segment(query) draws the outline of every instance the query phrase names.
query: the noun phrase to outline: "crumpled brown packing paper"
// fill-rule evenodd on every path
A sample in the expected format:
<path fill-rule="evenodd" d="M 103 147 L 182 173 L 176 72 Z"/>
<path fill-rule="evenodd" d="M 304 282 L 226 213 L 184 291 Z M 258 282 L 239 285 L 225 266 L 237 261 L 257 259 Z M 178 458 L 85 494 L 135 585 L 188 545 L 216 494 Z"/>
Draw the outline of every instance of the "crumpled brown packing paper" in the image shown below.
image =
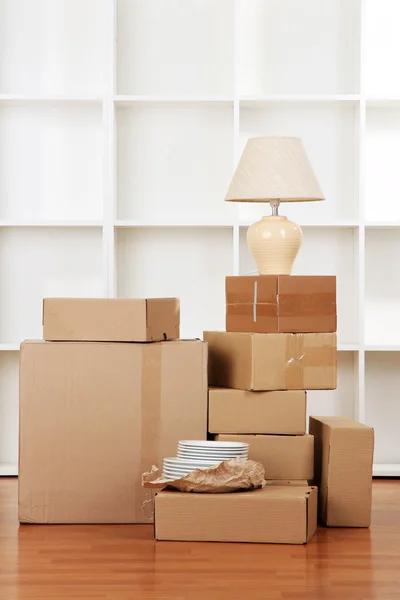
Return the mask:
<path fill-rule="evenodd" d="M 154 465 L 151 471 L 142 475 L 142 485 L 147 488 L 160 489 L 168 487 L 176 489 L 182 492 L 209 493 L 225 493 L 264 487 L 266 483 L 265 478 L 265 470 L 262 463 L 241 458 L 236 458 L 225 461 L 218 465 L 207 469 L 197 469 L 180 479 L 174 480 L 159 478 L 159 471 Z"/>

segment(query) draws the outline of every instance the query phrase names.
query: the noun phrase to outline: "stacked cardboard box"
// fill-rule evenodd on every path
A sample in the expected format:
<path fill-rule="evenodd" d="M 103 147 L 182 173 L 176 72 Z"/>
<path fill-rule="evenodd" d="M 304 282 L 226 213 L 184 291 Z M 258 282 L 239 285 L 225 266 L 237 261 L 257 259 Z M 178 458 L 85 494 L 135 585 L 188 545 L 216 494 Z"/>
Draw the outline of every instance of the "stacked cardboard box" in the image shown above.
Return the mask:
<path fill-rule="evenodd" d="M 276 391 L 258 392 L 225 388 L 209 388 L 209 433 L 215 434 L 216 440 L 245 442 L 249 444 L 249 458 L 263 463 L 267 480 L 312 480 L 314 460 L 314 437 L 306 434 L 306 391 Z"/>
<path fill-rule="evenodd" d="M 153 498 L 141 485 L 142 473 L 159 464 L 164 456 L 175 455 L 178 440 L 182 438 L 206 439 L 207 391 L 207 345 L 199 340 L 179 341 L 179 301 L 175 299 L 124 300 L 78 299 L 45 299 L 43 317 L 45 341 L 30 341 L 22 344 L 20 359 L 20 417 L 19 520 L 24 523 L 137 523 L 153 521 Z"/>
<path fill-rule="evenodd" d="M 314 463 L 314 437 L 306 433 L 306 389 L 335 389 L 336 382 L 336 281 L 333 277 L 260 276 L 259 277 L 226 277 L 226 332 L 204 332 L 210 349 L 209 384 L 222 387 L 210 388 L 209 393 L 209 433 L 216 434 L 216 440 L 244 441 L 249 443 L 249 458 L 263 462 L 268 480 L 312 480 Z"/>
<path fill-rule="evenodd" d="M 249 458 L 263 463 L 269 482 L 264 492 L 243 494 L 231 500 L 220 498 L 191 499 L 180 496 L 180 522 L 185 531 L 166 527 L 166 519 L 161 516 L 171 503 L 177 503 L 179 498 L 166 492 L 157 497 L 156 535 L 161 539 L 203 539 L 307 543 L 316 528 L 316 489 L 307 486 L 314 474 L 314 436 L 306 434 L 306 389 L 336 389 L 336 281 L 334 277 L 226 277 L 226 332 L 204 332 L 204 339 L 209 343 L 209 405 L 208 432 L 218 440 L 248 442 Z M 256 511 L 257 519 L 246 518 L 239 531 L 231 526 L 246 508 Z M 204 524 L 212 519 L 212 531 L 206 531 Z M 207 511 L 212 512 L 204 520 L 199 517 Z M 277 506 L 281 517 L 277 518 Z"/>
<path fill-rule="evenodd" d="M 334 277 L 290 277 L 263 276 L 259 277 L 226 277 L 227 318 L 225 332 L 204 332 L 204 338 L 209 344 L 209 402 L 208 432 L 218 440 L 240 441 L 249 443 L 249 458 L 264 463 L 268 485 L 262 490 L 232 495 L 223 494 L 207 496 L 163 492 L 156 497 L 155 531 L 157 539 L 263 542 L 307 543 L 316 529 L 317 515 L 317 489 L 308 485 L 314 474 L 314 436 L 306 434 L 306 389 L 335 389 L 336 382 L 336 282 Z"/>
<path fill-rule="evenodd" d="M 141 486 L 142 473 L 169 455 L 175 455 L 178 439 L 205 439 L 207 435 L 207 344 L 198 340 L 183 341 L 179 338 L 179 303 L 177 299 L 117 300 L 46 299 L 43 306 L 44 341 L 22 343 L 20 371 L 20 445 L 19 518 L 22 523 L 140 523 L 152 521 L 155 506 L 155 538 L 162 540 L 194 540 L 283 543 L 307 543 L 316 531 L 317 513 L 327 525 L 362 527 L 370 525 L 373 430 L 349 419 L 329 417 L 310 418 L 310 434 L 306 433 L 306 389 L 335 389 L 336 378 L 336 310 L 334 278 L 249 277 L 227 279 L 227 332 L 204 332 L 210 351 L 209 374 L 208 433 L 220 440 L 235 440 L 249 442 L 249 458 L 264 463 L 268 481 L 265 489 L 232 494 L 189 494 L 165 490 L 154 497 Z M 317 503 L 317 488 L 308 484 L 313 477 L 319 488 Z"/>

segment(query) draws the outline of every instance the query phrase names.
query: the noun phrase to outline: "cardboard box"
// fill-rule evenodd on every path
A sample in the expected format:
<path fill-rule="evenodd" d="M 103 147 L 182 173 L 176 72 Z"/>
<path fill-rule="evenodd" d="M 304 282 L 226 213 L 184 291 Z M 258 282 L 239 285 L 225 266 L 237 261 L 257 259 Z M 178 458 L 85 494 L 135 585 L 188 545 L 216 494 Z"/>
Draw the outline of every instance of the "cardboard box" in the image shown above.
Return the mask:
<path fill-rule="evenodd" d="M 206 331 L 203 335 L 209 346 L 209 385 L 211 386 L 263 391 L 274 390 L 289 390 L 336 389 L 337 375 L 337 346 L 336 333 L 297 334 L 267 334 Z"/>
<path fill-rule="evenodd" d="M 345 417 L 310 417 L 309 429 L 315 438 L 315 480 L 318 484 L 320 492 L 319 509 L 319 517 L 326 525 L 335 527 L 369 527 L 371 522 L 372 476 L 374 441 L 374 429 Z"/>
<path fill-rule="evenodd" d="M 336 312 L 336 276 L 305 276 L 266 275 L 262 276 L 226 276 L 226 330 L 232 332 L 288 333 L 336 332 L 337 323 Z"/>
<path fill-rule="evenodd" d="M 216 440 L 245 442 L 249 444 L 249 459 L 263 463 L 265 470 L 265 478 L 268 480 L 312 480 L 314 475 L 314 436 L 306 434 L 301 436 L 273 435 L 243 435 L 221 434 L 215 437 Z"/>
<path fill-rule="evenodd" d="M 225 388 L 209 388 L 208 418 L 208 433 L 238 433 L 303 435 L 306 431 L 306 392 L 297 390 L 287 391 L 257 392 Z"/>
<path fill-rule="evenodd" d="M 171 491 L 163 491 L 157 494 L 155 500 L 155 537 L 159 540 L 237 542 L 272 543 L 305 544 L 311 539 L 316 529 L 317 521 L 317 487 L 283 486 L 268 486 L 263 489 L 237 493 L 217 494 L 194 494 Z"/>
<path fill-rule="evenodd" d="M 112 341 L 116 342 L 145 341 L 156 341 L 179 338 L 180 314 L 179 298 L 124 299 L 76 298 L 45 298 L 43 305 L 43 339 L 51 341 Z"/>
<path fill-rule="evenodd" d="M 173 341 L 147 344 L 129 343 L 42 342 L 23 342 L 20 357 L 20 445 L 19 468 L 19 521 L 27 523 L 140 523 L 152 521 L 153 511 L 152 494 L 141 486 L 142 473 L 151 469 L 152 465 L 162 466 L 162 457 L 175 456 L 179 439 L 206 439 L 207 419 L 207 346 L 200 341 Z"/>

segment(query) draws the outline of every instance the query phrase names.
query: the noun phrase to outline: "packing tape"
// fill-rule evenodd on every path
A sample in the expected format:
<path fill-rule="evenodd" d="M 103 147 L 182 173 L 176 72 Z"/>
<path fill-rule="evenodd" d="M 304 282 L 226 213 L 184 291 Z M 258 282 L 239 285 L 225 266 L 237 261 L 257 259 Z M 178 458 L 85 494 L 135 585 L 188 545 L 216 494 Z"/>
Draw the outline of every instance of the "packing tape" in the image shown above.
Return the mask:
<path fill-rule="evenodd" d="M 336 344 L 336 335 L 332 333 L 332 343 L 324 345 L 306 345 L 310 334 L 287 334 L 286 344 L 285 383 L 288 389 L 304 389 L 305 377 L 306 370 L 315 367 L 336 368 L 337 353 Z"/>
<path fill-rule="evenodd" d="M 137 485 L 139 488 L 142 484 L 142 474 L 150 470 L 155 461 L 155 458 L 159 459 L 160 434 L 161 432 L 161 384 L 162 362 L 162 344 L 154 342 L 147 344 L 142 344 L 142 371 L 141 394 L 141 430 L 142 434 L 141 445 L 140 470 Z M 153 521 L 154 493 L 143 488 L 145 494 L 145 498 L 141 505 L 141 509 L 144 516 L 147 521 Z"/>
<path fill-rule="evenodd" d="M 257 299 L 258 283 L 256 280 L 254 283 L 254 288 L 253 307 L 253 321 L 256 322 L 257 320 Z"/>
<path fill-rule="evenodd" d="M 226 307 L 227 314 L 234 316 L 235 315 L 239 315 L 244 317 L 248 317 L 252 321 L 256 322 L 260 320 L 260 318 L 267 317 L 277 319 L 277 311 L 276 304 L 258 303 L 257 305 L 252 303 L 246 304 L 227 304 Z M 254 313 L 256 310 L 256 316 Z"/>
<path fill-rule="evenodd" d="M 259 291 L 258 281 L 253 281 L 253 294 L 247 293 L 247 301 L 243 298 L 237 298 L 226 303 L 226 314 L 230 317 L 242 317 L 251 320 L 254 324 L 266 318 L 273 319 L 273 324 L 269 325 L 267 331 L 275 332 L 282 328 L 290 331 L 294 325 L 293 321 L 287 322 L 284 319 L 295 319 L 296 330 L 305 325 L 306 331 L 310 331 L 310 318 L 329 318 L 326 331 L 336 329 L 336 304 L 330 293 L 307 294 L 292 294 L 282 295 L 270 302 L 266 301 L 259 302 Z"/>
<path fill-rule="evenodd" d="M 303 345 L 304 347 L 304 335 L 292 335 L 288 334 L 286 341 L 286 350 L 285 373 L 285 384 L 288 389 L 303 389 L 304 385 L 304 367 L 303 362 L 305 355 Z"/>

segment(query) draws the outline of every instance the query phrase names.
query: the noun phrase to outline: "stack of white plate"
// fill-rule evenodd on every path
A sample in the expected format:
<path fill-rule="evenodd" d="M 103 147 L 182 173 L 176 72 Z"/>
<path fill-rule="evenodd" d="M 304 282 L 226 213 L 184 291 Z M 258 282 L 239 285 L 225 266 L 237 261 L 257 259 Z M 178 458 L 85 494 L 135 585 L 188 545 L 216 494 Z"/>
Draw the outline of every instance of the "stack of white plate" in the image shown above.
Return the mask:
<path fill-rule="evenodd" d="M 224 441 L 208 441 L 182 440 L 178 444 L 178 449 L 177 456 L 184 459 L 209 460 L 219 463 L 223 461 L 238 457 L 248 458 L 248 447 L 249 449 L 248 443 Z"/>
<path fill-rule="evenodd" d="M 164 477 L 178 479 L 198 468 L 203 469 L 219 464 L 224 461 L 238 457 L 248 459 L 248 444 L 240 442 L 181 440 L 178 445 L 177 457 L 165 458 L 164 461 L 163 471 Z"/>
<path fill-rule="evenodd" d="M 180 458 L 174 457 L 164 458 L 163 470 L 163 474 L 164 478 L 169 479 L 179 479 L 183 477 L 189 473 L 197 469 L 206 469 L 216 463 L 212 462 L 196 460 L 185 460 Z"/>

